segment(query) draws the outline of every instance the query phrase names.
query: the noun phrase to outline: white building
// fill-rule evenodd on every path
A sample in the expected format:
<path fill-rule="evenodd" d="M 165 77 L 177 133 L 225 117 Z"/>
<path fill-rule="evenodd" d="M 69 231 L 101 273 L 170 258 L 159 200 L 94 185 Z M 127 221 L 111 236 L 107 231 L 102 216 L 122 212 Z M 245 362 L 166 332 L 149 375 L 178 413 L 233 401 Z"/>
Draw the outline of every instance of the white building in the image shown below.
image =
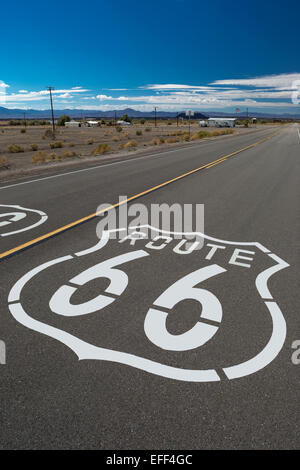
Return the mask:
<path fill-rule="evenodd" d="M 209 127 L 235 127 L 235 124 L 236 118 L 209 118 L 207 121 Z"/>
<path fill-rule="evenodd" d="M 89 120 L 91 121 L 87 121 L 87 126 L 90 127 L 97 127 L 98 125 L 98 121 L 93 121 Z"/>
<path fill-rule="evenodd" d="M 65 122 L 65 127 L 79 127 L 81 126 L 80 122 L 74 121 L 68 121 L 70 122 Z"/>
<path fill-rule="evenodd" d="M 120 120 L 118 122 L 117 120 L 117 125 L 122 126 L 131 125 L 131 123 L 126 121 Z"/>

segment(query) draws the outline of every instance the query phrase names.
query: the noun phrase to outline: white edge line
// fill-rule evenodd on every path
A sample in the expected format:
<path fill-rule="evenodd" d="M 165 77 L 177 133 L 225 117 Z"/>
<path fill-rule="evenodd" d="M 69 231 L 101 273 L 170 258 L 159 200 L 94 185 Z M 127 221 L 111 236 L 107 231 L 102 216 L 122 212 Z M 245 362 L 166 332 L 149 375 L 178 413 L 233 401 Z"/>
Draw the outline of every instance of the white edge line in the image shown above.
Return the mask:
<path fill-rule="evenodd" d="M 33 183 L 55 178 L 66 176 L 86 171 L 94 170 L 105 167 L 122 164 L 129 163 L 133 161 L 140 160 L 154 156 L 158 156 L 166 154 L 180 151 L 185 150 L 195 149 L 198 145 L 206 143 L 202 141 L 191 146 L 187 146 L 177 149 L 167 150 L 162 152 L 150 154 L 138 157 L 130 158 L 123 160 L 115 162 L 100 164 L 93 167 L 85 168 L 81 169 L 49 176 L 44 177 L 32 180 L 20 182 L 5 186 L 0 186 L 0 190 L 7 189 L 18 186 Z M 251 145 L 253 144 L 248 144 Z"/>

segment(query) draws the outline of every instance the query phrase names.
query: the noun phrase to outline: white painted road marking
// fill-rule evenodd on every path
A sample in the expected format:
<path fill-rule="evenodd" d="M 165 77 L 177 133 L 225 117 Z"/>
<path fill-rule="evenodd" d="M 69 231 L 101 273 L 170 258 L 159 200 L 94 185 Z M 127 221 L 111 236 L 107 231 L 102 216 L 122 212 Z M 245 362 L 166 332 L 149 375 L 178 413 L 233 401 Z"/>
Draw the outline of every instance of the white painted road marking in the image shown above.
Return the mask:
<path fill-rule="evenodd" d="M 220 377 L 214 369 L 203 369 L 194 370 L 170 366 L 132 354 L 96 346 L 60 329 L 36 320 L 26 313 L 20 301 L 21 292 L 28 282 L 40 273 L 52 266 L 72 260 L 76 262 L 77 256 L 85 256 L 96 251 L 92 249 L 52 260 L 33 269 L 22 277 L 13 287 L 8 298 L 10 311 L 16 320 L 28 328 L 54 338 L 63 343 L 76 353 L 79 359 L 94 359 L 115 362 L 128 365 L 160 376 L 182 381 L 201 382 L 219 381 Z M 182 296 L 195 299 L 203 306 L 201 317 L 208 322 L 214 322 L 216 327 L 222 319 L 222 307 L 216 296 L 207 290 L 195 287 L 199 282 L 219 274 L 225 274 L 226 270 L 218 265 L 210 265 L 191 273 L 175 283 L 160 296 L 154 303 L 154 312 L 150 312 L 145 330 L 148 338 L 162 349 L 181 351 L 189 349 L 186 341 L 179 338 L 178 347 L 174 349 L 174 342 L 166 332 L 166 325 L 159 322 L 159 331 L 154 332 L 150 316 L 163 313 L 166 317 L 166 312 L 157 310 L 156 306 L 168 309 L 182 300 Z M 255 285 L 261 297 L 262 305 L 270 314 L 272 323 L 272 333 L 264 348 L 253 357 L 243 362 L 223 368 L 223 372 L 230 379 L 240 378 L 257 372 L 272 362 L 282 349 L 286 336 L 286 323 L 278 304 L 273 300 L 265 300 L 262 296 L 270 293 L 267 284 L 270 277 L 276 272 L 290 266 L 285 262 L 258 243 L 251 244 L 263 254 L 276 262 L 276 269 L 272 267 L 265 270 L 257 276 Z M 142 258 L 151 254 L 145 250 L 139 250 L 109 259 L 92 267 L 75 276 L 70 282 L 82 285 L 99 275 L 106 277 L 112 282 L 106 290 L 107 293 L 121 295 L 128 283 L 128 276 L 124 271 L 116 268 L 117 264 L 130 260 Z M 214 336 L 216 329 L 212 328 L 208 330 L 204 327 L 199 333 L 199 341 L 197 345 L 194 336 L 190 338 L 195 348 L 202 344 Z M 59 295 L 56 299 L 51 301 L 55 311 L 60 302 L 66 303 L 66 299 Z M 105 243 L 98 242 L 97 246 L 98 250 L 102 250 L 109 240 L 106 232 L 103 236 Z M 212 239 L 223 245 L 241 245 L 241 243 Z M 168 234 L 149 226 L 132 227 L 132 230 L 147 228 L 161 233 Z M 90 307 L 86 312 L 82 309 L 81 314 L 91 313 Z M 184 290 L 178 288 L 178 284 L 185 284 Z M 140 239 L 139 244 L 146 243 L 148 240 Z M 234 269 L 244 269 L 248 267 L 238 266 Z M 211 241 L 212 237 L 200 234 Z M 92 307 L 99 309 L 98 303 Z M 157 256 L 161 251 L 154 250 Z M 126 236 L 127 244 L 131 241 Z M 67 303 L 71 296 L 67 295 Z M 170 237 L 175 233 L 168 233 Z M 75 315 L 80 314 L 80 309 Z"/>
<path fill-rule="evenodd" d="M 45 180 L 66 176 L 71 175 L 78 173 L 83 172 L 99 169 L 106 167 L 123 164 L 129 163 L 135 161 L 157 156 L 165 155 L 166 154 L 196 148 L 195 144 L 194 146 L 182 147 L 178 149 L 166 150 L 167 151 L 152 154 L 148 154 L 143 156 L 131 158 L 115 162 L 100 164 L 92 167 L 75 170 L 44 177 L 12 184 L 0 187 L 0 190 L 7 189 L 18 186 L 38 182 Z"/>
<path fill-rule="evenodd" d="M 197 144 L 190 145 L 186 146 L 176 149 L 167 150 L 162 152 L 144 155 L 136 157 L 109 163 L 100 164 L 92 167 L 75 170 L 44 177 L 12 184 L 0 187 L 0 190 L 7 189 L 18 186 L 38 182 L 45 180 L 71 175 L 82 172 L 95 170 L 105 167 L 129 163 L 135 161 L 163 155 L 170 153 L 179 152 L 179 151 L 195 149 L 199 145 L 203 146 L 206 143 L 209 145 L 212 142 L 205 142 L 205 138 L 202 142 L 197 142 Z M 249 144 L 252 145 L 257 145 L 255 144 Z"/>
<path fill-rule="evenodd" d="M 25 217 L 26 217 L 26 213 L 22 212 L 9 212 L 7 213 L 0 213 L 0 218 L 6 218 L 7 220 L 0 222 L 0 227 L 2 227 L 10 224 L 13 222 L 19 221 Z"/>
<path fill-rule="evenodd" d="M 1 237 L 9 236 L 21 233 L 22 232 L 30 230 L 44 223 L 49 218 L 44 212 L 39 210 L 26 208 L 18 205 L 8 205 L 0 204 L 0 207 L 3 207 L 11 209 L 17 209 L 21 212 L 15 212 L 11 213 L 0 214 L 0 217 L 8 216 L 10 220 L 0 223 L 0 227 L 6 225 L 13 223 L 11 222 L 16 222 L 26 217 L 28 212 L 31 213 L 35 213 L 40 216 L 40 220 L 28 226 L 18 230 L 11 231 L 4 233 L 0 234 Z M 14 217 L 9 217 L 12 215 Z"/>

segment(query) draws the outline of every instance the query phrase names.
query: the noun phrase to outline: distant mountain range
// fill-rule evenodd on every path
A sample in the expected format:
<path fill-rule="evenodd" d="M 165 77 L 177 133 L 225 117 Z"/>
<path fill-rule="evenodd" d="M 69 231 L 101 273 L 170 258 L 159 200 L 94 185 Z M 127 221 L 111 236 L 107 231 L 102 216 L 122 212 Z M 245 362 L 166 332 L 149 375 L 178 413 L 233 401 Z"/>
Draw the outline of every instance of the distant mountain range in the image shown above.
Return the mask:
<path fill-rule="evenodd" d="M 140 111 L 129 108 L 121 110 L 113 110 L 107 111 L 83 109 L 67 109 L 55 110 L 54 113 L 55 118 L 65 114 L 73 118 L 114 118 L 115 114 L 119 119 L 123 114 L 127 114 L 131 117 L 136 118 L 154 118 L 155 112 L 153 111 Z M 0 107 L 0 119 L 6 120 L 9 119 L 24 119 L 24 111 L 26 114 L 26 119 L 50 119 L 51 115 L 51 110 L 39 110 L 29 109 L 25 110 L 21 109 L 11 109 Z M 195 112 L 194 119 L 204 119 L 208 117 L 233 117 L 244 118 L 248 116 L 245 112 L 236 114 L 232 113 L 216 112 L 206 112 L 203 114 L 199 112 Z M 300 119 L 300 114 L 290 114 L 249 113 L 249 117 L 270 118 Z M 181 117 L 185 117 L 185 112 L 180 113 L 163 111 L 157 111 L 156 115 L 159 118 L 174 118 L 178 115 Z"/>

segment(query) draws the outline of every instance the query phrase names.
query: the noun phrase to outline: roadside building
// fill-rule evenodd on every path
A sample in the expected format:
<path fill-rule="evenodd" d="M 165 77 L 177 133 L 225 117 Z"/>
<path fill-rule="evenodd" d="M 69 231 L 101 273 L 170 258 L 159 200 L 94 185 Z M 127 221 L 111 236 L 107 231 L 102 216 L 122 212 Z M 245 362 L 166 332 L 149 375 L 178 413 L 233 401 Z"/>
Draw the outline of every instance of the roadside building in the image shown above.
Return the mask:
<path fill-rule="evenodd" d="M 87 127 L 97 127 L 99 125 L 98 122 L 99 121 L 94 121 L 91 120 L 87 121 Z"/>
<path fill-rule="evenodd" d="M 127 121 L 122 120 L 118 120 L 116 124 L 120 126 L 132 125 L 131 124 L 131 123 Z"/>
<path fill-rule="evenodd" d="M 209 118 L 207 121 L 207 125 L 210 127 L 235 127 L 235 124 L 236 118 Z"/>
<path fill-rule="evenodd" d="M 70 122 L 65 122 L 65 127 L 81 127 L 81 123 L 77 121 L 68 121 Z"/>

